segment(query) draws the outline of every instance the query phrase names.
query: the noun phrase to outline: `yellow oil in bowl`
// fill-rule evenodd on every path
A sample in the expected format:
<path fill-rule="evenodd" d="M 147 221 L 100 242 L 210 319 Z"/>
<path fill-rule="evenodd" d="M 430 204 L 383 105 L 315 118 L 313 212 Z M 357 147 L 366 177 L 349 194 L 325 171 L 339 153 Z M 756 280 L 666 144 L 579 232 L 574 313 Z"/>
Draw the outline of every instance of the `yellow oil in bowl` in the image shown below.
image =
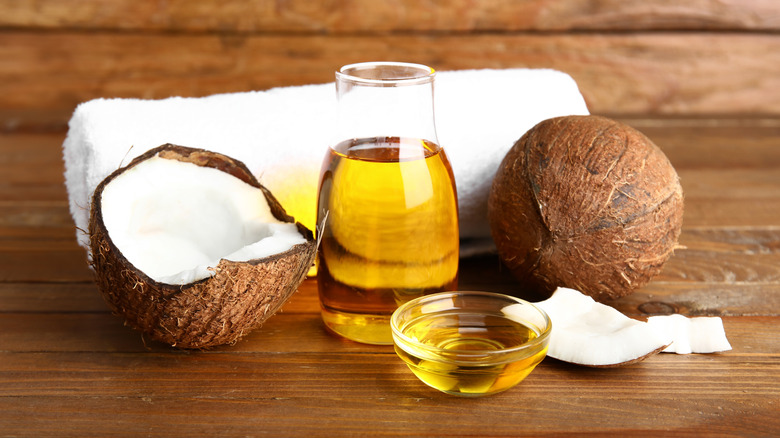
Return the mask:
<path fill-rule="evenodd" d="M 418 298 L 402 306 L 393 314 L 392 325 L 396 353 L 422 382 L 445 393 L 462 396 L 484 396 L 504 391 L 518 384 L 543 360 L 546 354 L 551 325 L 547 316 L 542 310 L 527 302 L 505 295 L 486 292 L 445 292 Z"/>

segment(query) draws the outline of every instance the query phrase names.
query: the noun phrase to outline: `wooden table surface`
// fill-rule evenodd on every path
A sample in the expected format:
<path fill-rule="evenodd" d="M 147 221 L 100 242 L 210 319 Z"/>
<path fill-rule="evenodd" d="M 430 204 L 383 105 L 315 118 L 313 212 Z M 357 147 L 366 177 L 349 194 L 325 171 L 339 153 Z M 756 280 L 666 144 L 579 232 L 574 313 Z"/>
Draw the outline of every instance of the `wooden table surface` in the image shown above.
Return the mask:
<path fill-rule="evenodd" d="M 649 435 L 720 434 L 759 436 L 780 435 L 780 118 L 644 118 L 622 120 L 644 132 L 664 150 L 681 175 L 686 201 L 681 248 L 649 285 L 611 305 L 636 319 L 663 312 L 721 316 L 733 350 L 722 354 L 658 355 L 635 365 L 614 369 L 589 369 L 546 358 L 522 384 L 506 392 L 486 398 L 467 399 L 448 396 L 422 385 L 388 347 L 361 345 L 326 334 L 319 319 L 316 280 L 307 280 L 280 313 L 236 345 L 203 352 L 181 351 L 145 340 L 110 313 L 92 281 L 83 250 L 77 246 L 63 182 L 61 148 L 65 133 L 0 133 L 0 436 L 191 436 L 534 435 L 584 434 Z M 523 296 L 522 289 L 501 267 L 496 255 L 462 260 L 460 288 L 501 291 Z"/>

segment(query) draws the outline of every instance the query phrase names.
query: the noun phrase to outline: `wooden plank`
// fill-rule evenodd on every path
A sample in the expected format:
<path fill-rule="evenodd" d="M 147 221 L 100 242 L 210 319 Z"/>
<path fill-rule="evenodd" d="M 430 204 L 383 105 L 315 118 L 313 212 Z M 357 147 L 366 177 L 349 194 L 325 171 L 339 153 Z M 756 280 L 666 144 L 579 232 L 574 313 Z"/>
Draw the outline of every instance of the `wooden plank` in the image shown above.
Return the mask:
<path fill-rule="evenodd" d="M 34 207 L 41 205 L 38 201 L 62 200 L 67 198 L 67 192 L 64 184 L 56 182 L 42 182 L 38 183 L 34 182 L 27 183 L 17 182 L 0 184 L 0 201 L 3 205 L 0 208 L 8 207 L 13 208 L 20 203 L 26 203 L 30 200 Z M 34 179 L 34 176 L 23 176 L 22 179 Z M 25 172 L 14 171 L 13 174 L 24 174 Z M 13 201 L 14 205 L 7 201 Z"/>
<path fill-rule="evenodd" d="M 91 282 L 57 283 L 0 283 L 0 314 L 11 313 L 106 313 L 111 312 L 102 298 L 95 283 Z"/>
<path fill-rule="evenodd" d="M 46 163 L 62 163 L 62 152 L 60 148 L 65 138 L 65 134 L 61 132 L 57 133 L 35 134 L 0 134 L 0 147 L 4 152 L 0 157 L 0 164 L 5 165 L 42 165 Z"/>
<path fill-rule="evenodd" d="M 75 107 L 70 110 L 64 109 L 37 108 L 33 109 L 5 108 L 0 108 L 0 133 L 37 132 L 53 132 L 60 133 L 68 130 L 68 121 Z"/>
<path fill-rule="evenodd" d="M 677 250 L 657 279 L 661 281 L 733 284 L 738 283 L 761 283 L 780 284 L 780 227 L 768 230 L 750 229 L 743 230 L 739 229 L 696 229 L 681 234 L 680 244 L 686 248 Z"/>
<path fill-rule="evenodd" d="M 61 284 L 38 284 L 10 283 L 0 285 L 0 345 L 11 351 L 138 351 L 148 348 L 159 350 L 168 348 L 142 338 L 140 333 L 123 326 L 123 319 L 110 313 L 93 283 Z M 669 282 L 658 279 L 633 294 L 609 304 L 633 318 L 644 319 L 647 315 L 677 313 L 693 316 L 780 316 L 780 298 L 776 293 L 779 282 Z M 279 312 L 235 346 L 222 348 L 217 350 L 260 352 L 325 351 L 363 349 L 358 345 L 327 334 L 320 320 L 315 280 L 307 280 Z M 510 294 L 532 301 L 546 298 L 531 295 L 512 279 L 499 279 L 494 283 L 480 285 L 461 284 L 460 290 L 485 290 Z M 772 342 L 763 339 L 762 345 L 767 348 Z M 490 272 L 483 272 L 484 277 L 492 278 Z"/>
<path fill-rule="evenodd" d="M 774 282 L 711 282 L 674 282 L 656 278 L 647 285 L 628 296 L 608 303 L 623 313 L 635 318 L 642 319 L 649 315 L 677 313 L 693 316 L 780 316 L 780 298 L 777 293 L 778 284 Z M 21 313 L 40 313 L 44 314 L 63 313 L 111 313 L 93 282 L 77 283 L 0 283 L 0 314 Z M 545 298 L 531 294 L 512 278 L 497 280 L 491 272 L 481 276 L 494 280 L 477 284 L 461 282 L 460 290 L 483 290 L 504 293 L 532 301 L 537 301 Z M 316 281 L 308 280 L 302 284 L 298 291 L 284 306 L 280 314 L 288 315 L 301 313 L 314 314 L 319 312 Z M 118 327 L 119 318 L 111 322 L 103 322 Z M 138 339 L 132 338 L 133 345 L 137 345 Z"/>
<path fill-rule="evenodd" d="M 21 238 L 39 239 L 44 236 L 62 239 L 65 234 L 75 235 L 75 226 L 69 212 L 67 201 L 63 200 L 67 195 L 63 187 L 55 188 L 50 186 L 50 190 L 3 190 L 0 184 L 0 192 L 5 198 L 0 204 L 0 239 Z M 44 200 L 33 200 L 37 197 Z M 58 199 L 55 201 L 48 201 L 51 199 Z"/>
<path fill-rule="evenodd" d="M 83 282 L 51 283 L 0 283 L 0 313 L 110 313 L 109 308 L 102 298 L 96 285 L 92 280 Z M 295 313 L 315 313 L 319 312 L 316 280 L 307 278 L 301 285 L 298 290 L 285 304 L 281 311 L 286 314 Z"/>
<path fill-rule="evenodd" d="M 92 280 L 92 271 L 89 271 L 86 252 L 76 244 L 74 239 L 70 242 L 42 242 L 32 243 L 28 240 L 23 243 L 15 242 L 0 242 L 0 282 L 83 282 Z"/>
<path fill-rule="evenodd" d="M 721 226 L 732 227 L 748 226 L 759 227 L 773 227 L 778 225 L 777 219 L 780 206 L 775 200 L 754 200 L 731 199 L 727 200 L 705 199 L 698 202 L 686 202 L 684 220 L 688 224 L 695 227 L 717 227 Z"/>
<path fill-rule="evenodd" d="M 46 188 L 51 187 L 64 188 L 63 164 L 62 157 L 55 161 L 43 162 L 35 162 L 29 163 L 12 160 L 4 161 L 0 162 L 0 174 L 2 174 L 3 186 L 12 188 L 39 187 Z"/>
<path fill-rule="evenodd" d="M 64 131 L 50 134 L 0 134 L 0 203 L 0 208 L 5 214 L 0 215 L 0 225 L 11 222 L 6 216 L 23 214 L 10 204 L 6 201 L 21 201 L 62 200 L 67 198 L 64 182 L 64 166 L 61 146 L 65 136 Z"/>
<path fill-rule="evenodd" d="M 709 200 L 719 201 L 736 199 L 743 200 L 763 201 L 770 202 L 780 195 L 777 190 L 780 186 L 780 172 L 778 168 L 758 169 L 682 169 L 678 172 L 685 194 L 686 200 L 690 198 L 694 202 Z"/>
<path fill-rule="evenodd" d="M 100 97 L 164 98 L 172 95 L 201 96 L 215 93 L 262 90 L 278 86 L 331 82 L 334 69 L 346 63 L 376 59 L 395 59 L 427 63 L 441 70 L 524 67 L 557 69 L 569 73 L 577 82 L 593 113 L 666 114 L 780 113 L 780 76 L 776 66 L 780 64 L 780 35 L 673 33 L 594 35 L 546 35 L 480 34 L 467 36 L 443 34 L 426 35 L 306 36 L 263 35 L 223 37 L 212 35 L 154 35 L 67 33 L 43 33 L 8 31 L 0 34 L 0 109 L 26 111 L 36 109 L 61 111 L 63 124 L 79 102 Z M 26 122 L 16 117 L 14 123 L 26 127 Z"/>
<path fill-rule="evenodd" d="M 343 432 L 380 428 L 383 433 L 457 434 L 475 428 L 498 435 L 601 431 L 705 430 L 738 433 L 772 434 L 780 426 L 773 400 L 778 391 L 776 352 L 685 356 L 660 355 L 632 367 L 607 370 L 585 369 L 546 359 L 521 385 L 497 396 L 472 400 L 446 396 L 422 385 L 391 352 L 366 354 L 332 353 L 306 354 L 212 354 L 194 353 L 96 354 L 4 353 L 0 366 L 0 423 L 7 434 L 20 428 L 33 433 L 50 430 L 56 421 L 67 434 L 96 433 L 154 433 L 199 434 L 205 430 L 231 434 L 258 430 L 312 434 L 329 427 Z M 778 323 L 777 321 L 755 321 L 746 331 Z M 446 415 L 447 422 L 432 421 Z"/>
<path fill-rule="evenodd" d="M 610 0 L 584 2 L 573 0 L 553 0 L 526 2 L 510 0 L 494 0 L 475 3 L 467 0 L 450 0 L 446 2 L 422 2 L 411 0 L 380 2 L 369 0 L 324 1 L 290 0 L 283 2 L 268 0 L 233 0 L 216 3 L 208 0 L 135 1 L 83 0 L 74 5 L 51 0 L 28 2 L 1 0 L 0 5 L 0 26 L 29 28 L 102 30 L 107 29 L 150 31 L 322 33 L 441 32 L 616 30 L 698 29 L 729 30 L 778 30 L 780 9 L 776 3 L 757 0 L 725 1 L 699 0 L 682 4 L 668 1 Z"/>
<path fill-rule="evenodd" d="M 18 240 L 33 241 L 37 240 L 54 241 L 73 241 L 76 237 L 76 232 L 75 227 L 69 217 L 63 217 L 62 220 L 68 223 L 57 224 L 53 219 L 37 225 L 21 226 L 0 226 L 0 240 Z M 22 219 L 12 219 L 17 223 L 27 220 L 38 220 L 32 219 L 28 216 Z M 60 207 L 59 211 L 63 210 Z"/>
<path fill-rule="evenodd" d="M 222 399 L 204 395 L 189 399 L 171 398 L 160 395 L 123 397 L 92 397 L 75 395 L 66 397 L 0 397 L 0 426 L 10 435 L 48 436 L 57 435 L 82 436 L 255 436 L 259 435 L 286 436 L 457 436 L 467 434 L 497 436 L 559 436 L 565 434 L 584 436 L 618 435 L 623 436 L 699 436 L 703 434 L 731 436 L 773 436 L 778 428 L 776 413 L 767 401 L 745 396 L 719 402 L 716 396 L 702 398 L 692 394 L 682 394 L 674 399 L 644 399 L 631 394 L 619 394 L 620 402 L 602 397 L 579 396 L 571 392 L 578 387 L 554 388 L 567 394 L 554 399 L 524 388 L 522 398 L 499 395 L 489 399 L 468 400 L 426 396 L 423 389 L 406 397 L 386 397 L 376 394 L 363 398 L 332 396 L 324 399 L 314 396 L 290 398 L 269 396 L 261 399 Z M 411 382 L 394 380 L 381 387 L 404 391 Z"/>
<path fill-rule="evenodd" d="M 678 170 L 685 197 L 684 227 L 768 227 L 773 228 L 780 224 L 777 219 L 780 215 L 780 171 L 777 167 L 767 169 L 724 169 Z"/>
<path fill-rule="evenodd" d="M 655 280 L 628 296 L 609 303 L 624 314 L 640 319 L 649 315 L 660 315 L 678 313 L 693 317 L 704 316 L 751 316 L 755 315 L 780 316 L 780 297 L 777 292 L 780 283 L 674 283 Z"/>
<path fill-rule="evenodd" d="M 641 118 L 637 119 L 621 119 L 621 121 L 637 129 L 646 135 L 662 149 L 676 169 L 694 169 L 775 168 L 780 167 L 780 120 L 769 118 L 743 119 L 735 118 L 706 119 L 691 118 Z"/>
<path fill-rule="evenodd" d="M 252 353 L 238 351 L 208 352 L 169 351 L 123 352 L 2 352 L 3 361 L 0 365 L 0 387 L 4 395 L 28 396 L 33 395 L 65 396 L 77 393 L 86 381 L 93 381 L 88 394 L 95 396 L 128 396 L 134 393 L 153 391 L 173 397 L 196 397 L 210 392 L 218 399 L 222 393 L 229 398 L 265 398 L 268 392 L 256 392 L 256 386 L 277 384 L 279 390 L 274 397 L 302 397 L 308 393 L 328 397 L 322 393 L 330 389 L 333 396 L 351 394 L 361 397 L 366 387 L 375 385 L 372 379 L 398 378 L 418 383 L 389 346 L 363 346 L 357 343 L 363 350 L 345 351 Z M 763 346 L 753 341 L 744 346 L 736 336 L 734 350 L 722 353 L 685 355 L 659 354 L 632 366 L 600 370 L 565 363 L 549 358 L 542 363 L 546 369 L 533 386 L 563 387 L 568 383 L 597 387 L 614 394 L 632 392 L 631 385 L 614 377 L 621 376 L 647 385 L 644 396 L 681 394 L 697 388 L 706 374 L 714 380 L 734 377 L 722 387 L 698 388 L 703 393 L 711 395 L 739 394 L 750 388 L 753 396 L 767 395 L 780 389 L 780 382 L 770 377 L 780 366 L 776 359 L 777 345 L 772 338 L 775 332 L 760 329 L 778 323 L 777 318 L 737 318 L 734 323 L 726 326 L 741 325 L 739 332 L 749 338 L 752 331 L 766 342 Z M 44 372 L 48 375 L 47 379 L 38 378 Z M 695 379 L 684 381 L 685 374 Z M 745 382 L 751 375 L 757 380 Z M 697 367 L 707 367 L 698 374 Z M 418 390 L 429 391 L 420 384 Z M 349 380 L 355 381 L 354 387 L 350 387 Z M 582 393 L 593 398 L 599 395 Z"/>
<path fill-rule="evenodd" d="M 125 326 L 122 318 L 103 311 L 96 312 L 52 313 L 0 313 L 0 320 L 0 344 L 4 350 L 19 352 L 115 352 L 178 351 L 169 346 L 143 337 L 140 332 Z M 335 352 L 388 352 L 387 346 L 369 346 L 344 340 L 328 333 L 323 326 L 318 312 L 298 313 L 288 313 L 283 310 L 233 346 L 216 347 L 213 351 L 227 351 L 256 353 Z"/>

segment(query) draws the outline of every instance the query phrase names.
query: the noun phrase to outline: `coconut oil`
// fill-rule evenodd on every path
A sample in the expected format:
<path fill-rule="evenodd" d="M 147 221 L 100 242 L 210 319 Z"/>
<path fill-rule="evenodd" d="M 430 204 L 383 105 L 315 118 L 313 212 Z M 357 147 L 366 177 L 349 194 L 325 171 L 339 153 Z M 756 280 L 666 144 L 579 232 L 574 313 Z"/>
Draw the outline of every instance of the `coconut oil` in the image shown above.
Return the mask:
<path fill-rule="evenodd" d="M 323 321 L 329 329 L 352 340 L 376 344 L 393 344 L 389 321 L 392 313 L 399 305 L 427 293 L 456 289 L 459 246 L 457 196 L 452 170 L 443 149 L 435 143 L 423 139 L 396 137 L 372 137 L 344 141 L 331 148 L 323 164 L 318 200 L 318 223 L 324 224 L 318 234 L 320 241 L 318 282 Z"/>
<path fill-rule="evenodd" d="M 434 388 L 447 393 L 464 396 L 479 396 L 493 394 L 511 388 L 524 379 L 546 355 L 546 345 L 530 351 L 522 357 L 516 357 L 504 363 L 497 363 L 490 353 L 518 347 L 531 341 L 540 335 L 532 326 L 499 316 L 487 314 L 481 315 L 454 311 L 446 315 L 423 315 L 415 319 L 402 329 L 401 333 L 412 340 L 415 344 L 396 345 L 396 352 L 422 382 Z"/>

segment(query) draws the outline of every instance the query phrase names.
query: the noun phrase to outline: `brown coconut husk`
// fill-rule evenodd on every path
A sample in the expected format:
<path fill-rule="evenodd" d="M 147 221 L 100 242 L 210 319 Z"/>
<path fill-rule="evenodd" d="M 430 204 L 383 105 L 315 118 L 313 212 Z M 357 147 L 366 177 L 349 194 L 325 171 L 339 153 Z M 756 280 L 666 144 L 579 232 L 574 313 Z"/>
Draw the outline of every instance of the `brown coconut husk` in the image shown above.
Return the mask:
<path fill-rule="evenodd" d="M 642 133 L 624 124 L 599 116 L 568 116 L 546 120 L 538 124 L 517 141 L 505 157 L 493 182 L 488 203 L 488 214 L 492 235 L 501 258 L 514 275 L 524 284 L 540 293 L 550 294 L 559 286 L 573 288 L 602 301 L 625 296 L 647 283 L 658 274 L 675 249 L 682 225 L 683 194 L 677 173 L 663 152 Z"/>
<path fill-rule="evenodd" d="M 298 223 L 297 227 L 307 241 L 279 254 L 246 262 L 220 261 L 212 277 L 185 285 L 173 285 L 156 282 L 133 266 L 113 243 L 104 225 L 100 201 L 104 187 L 123 172 L 154 156 L 188 162 L 226 172 L 259 189 L 264 193 L 273 214 L 278 219 L 289 223 L 293 220 L 269 191 L 258 182 L 244 164 L 227 156 L 204 150 L 166 144 L 145 153 L 110 175 L 98 185 L 93 195 L 89 225 L 91 262 L 99 289 L 113 311 L 124 318 L 127 324 L 156 340 L 179 348 L 200 349 L 236 342 L 277 312 L 302 282 L 315 257 L 316 247 L 312 232 Z"/>

